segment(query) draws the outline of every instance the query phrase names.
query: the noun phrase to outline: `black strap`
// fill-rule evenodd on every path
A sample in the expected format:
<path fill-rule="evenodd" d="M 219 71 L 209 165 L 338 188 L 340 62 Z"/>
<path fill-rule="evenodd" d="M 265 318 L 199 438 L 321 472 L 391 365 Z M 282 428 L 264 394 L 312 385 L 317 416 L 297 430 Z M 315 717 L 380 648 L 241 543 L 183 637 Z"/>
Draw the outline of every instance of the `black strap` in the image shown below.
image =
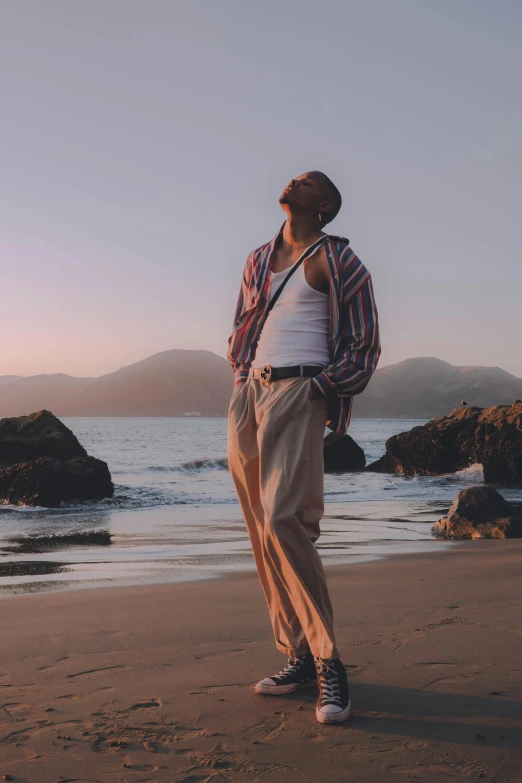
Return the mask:
<path fill-rule="evenodd" d="M 263 320 L 262 325 L 264 325 L 265 321 L 281 294 L 288 281 L 303 261 L 315 252 L 318 247 L 322 244 L 327 237 L 323 236 L 306 250 L 304 252 L 298 260 L 292 267 L 275 294 L 274 295 L 270 302 Z"/>

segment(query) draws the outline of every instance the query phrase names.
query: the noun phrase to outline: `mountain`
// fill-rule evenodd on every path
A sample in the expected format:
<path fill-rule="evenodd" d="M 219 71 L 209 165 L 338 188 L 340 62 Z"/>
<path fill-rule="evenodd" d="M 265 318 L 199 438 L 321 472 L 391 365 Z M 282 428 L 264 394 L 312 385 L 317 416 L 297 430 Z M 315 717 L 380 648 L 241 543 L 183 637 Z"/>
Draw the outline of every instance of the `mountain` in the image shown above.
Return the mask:
<path fill-rule="evenodd" d="M 171 350 L 156 354 L 143 360 L 97 379 L 78 396 L 74 407 L 82 412 L 74 415 L 101 416 L 175 416 L 194 412 L 206 416 L 224 415 L 227 411 L 233 383 L 233 374 L 228 361 L 207 350 Z"/>
<path fill-rule="evenodd" d="M 411 358 L 402 362 L 377 369 L 364 393 L 354 399 L 354 417 L 433 418 L 448 414 L 465 400 L 468 404 L 483 407 L 502 404 L 511 404 L 517 399 L 522 399 L 522 379 L 512 375 L 498 367 L 454 366 L 438 358 Z"/>
<path fill-rule="evenodd" d="M 226 416 L 233 382 L 232 372 L 227 361 L 211 352 L 203 350 L 171 350 L 162 352 L 98 378 L 77 378 L 62 374 L 19 377 L 0 376 L 0 417 L 24 415 L 45 408 L 60 416 L 176 416 L 194 414 L 205 416 Z M 364 393 L 354 399 L 354 417 L 432 418 L 449 413 L 465 399 L 469 405 L 487 406 L 497 404 L 509 404 L 522 397 L 522 380 L 497 367 L 458 367 L 435 358 L 413 358 L 377 370 Z"/>
<path fill-rule="evenodd" d="M 74 415 L 76 395 L 82 392 L 97 379 L 90 378 L 78 378 L 59 373 L 50 375 L 43 374 L 27 377 L 16 377 L 11 381 L 0 384 L 0 416 L 14 416 L 25 415 L 43 409 L 47 409 L 60 416 Z"/>
<path fill-rule="evenodd" d="M 40 375 L 15 379 L 0 385 L 0 416 L 19 416 L 45 408 L 60 416 L 174 416 L 194 413 L 206 416 L 225 415 L 232 390 L 233 376 L 229 363 L 224 359 L 209 351 L 172 350 L 162 352 L 98 378 L 75 378 L 64 374 Z"/>
<path fill-rule="evenodd" d="M 0 385 L 10 382 L 19 378 L 21 376 L 9 375 L 3 375 L 5 376 L 0 376 Z"/>

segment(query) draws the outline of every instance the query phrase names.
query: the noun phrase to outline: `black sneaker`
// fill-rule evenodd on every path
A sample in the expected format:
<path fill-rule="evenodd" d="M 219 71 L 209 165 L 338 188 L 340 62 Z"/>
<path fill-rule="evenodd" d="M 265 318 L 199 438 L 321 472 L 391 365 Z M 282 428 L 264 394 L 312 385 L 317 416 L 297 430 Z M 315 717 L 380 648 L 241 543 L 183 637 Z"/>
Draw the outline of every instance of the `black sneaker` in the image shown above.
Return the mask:
<path fill-rule="evenodd" d="M 316 710 L 316 718 L 321 723 L 336 723 L 344 721 L 349 717 L 351 708 L 347 676 L 344 667 L 339 658 L 333 659 L 327 659 L 315 658 L 319 691 Z"/>
<path fill-rule="evenodd" d="M 287 665 L 277 674 L 269 678 L 265 678 L 256 684 L 255 689 L 256 693 L 278 695 L 289 693 L 297 689 L 311 684 L 315 682 L 317 677 L 313 654 L 308 653 L 300 656 L 289 656 Z"/>

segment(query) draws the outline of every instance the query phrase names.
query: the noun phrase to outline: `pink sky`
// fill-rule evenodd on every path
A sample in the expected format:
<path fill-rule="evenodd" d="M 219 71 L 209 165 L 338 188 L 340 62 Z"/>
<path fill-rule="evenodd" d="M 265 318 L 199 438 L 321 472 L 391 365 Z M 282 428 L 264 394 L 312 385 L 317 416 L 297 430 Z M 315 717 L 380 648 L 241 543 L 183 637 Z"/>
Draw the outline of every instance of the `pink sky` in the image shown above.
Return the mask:
<path fill-rule="evenodd" d="M 330 230 L 351 238 L 352 247 L 372 272 L 381 322 L 383 350 L 380 366 L 415 356 L 435 356 L 455 364 L 499 366 L 522 377 L 522 270 L 518 232 L 522 171 L 518 73 L 522 70 L 522 50 L 514 39 L 522 14 L 511 2 L 462 4 L 460 12 L 451 1 L 354 4 L 325 0 L 317 38 L 317 3 L 268 0 L 262 4 L 208 3 L 205 12 L 186 0 L 174 4 L 129 2 L 70 4 L 29 1 L 21 14 L 16 4 L 3 4 L 0 21 L 7 32 L 1 54 L 3 71 L 11 74 L 2 98 L 5 117 L 1 189 L 0 250 L 2 293 L 0 375 L 62 372 L 96 376 L 169 348 L 206 348 L 224 356 L 246 252 L 270 239 L 283 221 L 277 198 L 289 178 L 311 168 L 324 170 L 342 191 L 345 205 Z"/>

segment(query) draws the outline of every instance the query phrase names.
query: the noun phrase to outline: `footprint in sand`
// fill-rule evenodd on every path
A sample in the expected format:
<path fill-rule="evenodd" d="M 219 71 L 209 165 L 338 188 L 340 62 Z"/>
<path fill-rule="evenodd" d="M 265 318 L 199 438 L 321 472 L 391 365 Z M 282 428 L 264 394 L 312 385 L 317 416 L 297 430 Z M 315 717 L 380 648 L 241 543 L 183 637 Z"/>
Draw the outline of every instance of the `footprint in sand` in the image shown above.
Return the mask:
<path fill-rule="evenodd" d="M 53 668 L 58 664 L 64 661 L 69 660 L 69 656 L 68 655 L 64 655 L 64 656 L 58 658 L 52 663 L 48 665 L 41 666 L 36 669 L 38 671 L 44 671 Z"/>
<path fill-rule="evenodd" d="M 158 708 L 162 706 L 161 700 L 156 698 L 152 698 L 151 700 L 144 702 L 139 703 L 132 705 L 129 709 L 134 711 L 137 710 Z"/>
<path fill-rule="evenodd" d="M 396 643 L 392 650 L 393 654 L 402 649 L 404 645 L 423 636 L 426 631 L 436 630 L 445 627 L 455 625 L 464 625 L 468 626 L 474 624 L 459 616 L 455 617 L 443 618 L 437 622 L 429 623 L 419 628 L 416 628 L 405 634 L 401 639 L 399 634 L 393 634 L 392 641 Z"/>
<path fill-rule="evenodd" d="M 60 778 L 59 783 L 103 783 L 99 780 L 95 779 L 78 778 L 70 779 L 66 779 Z"/>
<path fill-rule="evenodd" d="M 204 768 L 220 771 L 237 772 L 244 772 L 253 775 L 278 774 L 292 768 L 285 765 L 259 763 L 246 760 L 241 751 L 229 750 L 225 744 L 221 743 L 211 749 L 211 753 L 195 753 L 191 758 L 193 765 L 188 771 Z M 187 778 L 185 778 L 185 783 L 187 783 Z"/>
<path fill-rule="evenodd" d="M 154 772 L 158 771 L 160 767 L 158 765 L 134 763 L 129 759 L 128 761 L 123 763 L 123 767 L 127 769 L 131 770 L 135 772 Z M 144 783 L 142 779 L 139 783 Z"/>
<path fill-rule="evenodd" d="M 355 647 L 360 648 L 381 645 L 383 642 L 380 640 L 369 640 L 367 641 L 363 641 L 350 644 L 349 644 L 345 646 L 351 647 Z"/>
<path fill-rule="evenodd" d="M 451 666 L 459 666 L 468 665 L 464 662 L 459 661 L 451 662 L 440 662 L 435 661 L 431 662 L 417 662 L 413 663 L 413 666 L 431 668 Z M 410 665 L 405 664 L 404 667 L 407 668 L 411 668 Z"/>
<path fill-rule="evenodd" d="M 194 656 L 196 660 L 218 657 L 235 653 L 244 652 L 244 648 L 235 648 L 231 649 L 220 651 L 205 653 L 198 654 Z"/>
<path fill-rule="evenodd" d="M 29 707 L 25 704 L 13 702 L 14 703 L 5 703 L 0 706 L 0 710 L 2 710 L 14 721 L 22 721 L 27 720 L 28 715 L 29 711 Z"/>
<path fill-rule="evenodd" d="M 203 685 L 199 688 L 197 690 L 189 692 L 189 695 L 214 695 L 216 692 L 224 689 L 250 687 L 254 684 L 251 682 L 243 682 L 241 683 L 218 684 L 212 685 Z"/>
<path fill-rule="evenodd" d="M 274 738 L 280 734 L 289 723 L 289 720 L 284 711 L 276 715 L 264 718 L 257 723 L 243 731 L 243 738 L 250 741 L 257 740 L 262 740 L 266 741 Z"/>
<path fill-rule="evenodd" d="M 127 669 L 131 668 L 127 665 L 115 665 L 111 666 L 86 670 L 66 675 L 67 678 L 73 678 L 90 674 L 103 673 L 117 669 Z"/>

